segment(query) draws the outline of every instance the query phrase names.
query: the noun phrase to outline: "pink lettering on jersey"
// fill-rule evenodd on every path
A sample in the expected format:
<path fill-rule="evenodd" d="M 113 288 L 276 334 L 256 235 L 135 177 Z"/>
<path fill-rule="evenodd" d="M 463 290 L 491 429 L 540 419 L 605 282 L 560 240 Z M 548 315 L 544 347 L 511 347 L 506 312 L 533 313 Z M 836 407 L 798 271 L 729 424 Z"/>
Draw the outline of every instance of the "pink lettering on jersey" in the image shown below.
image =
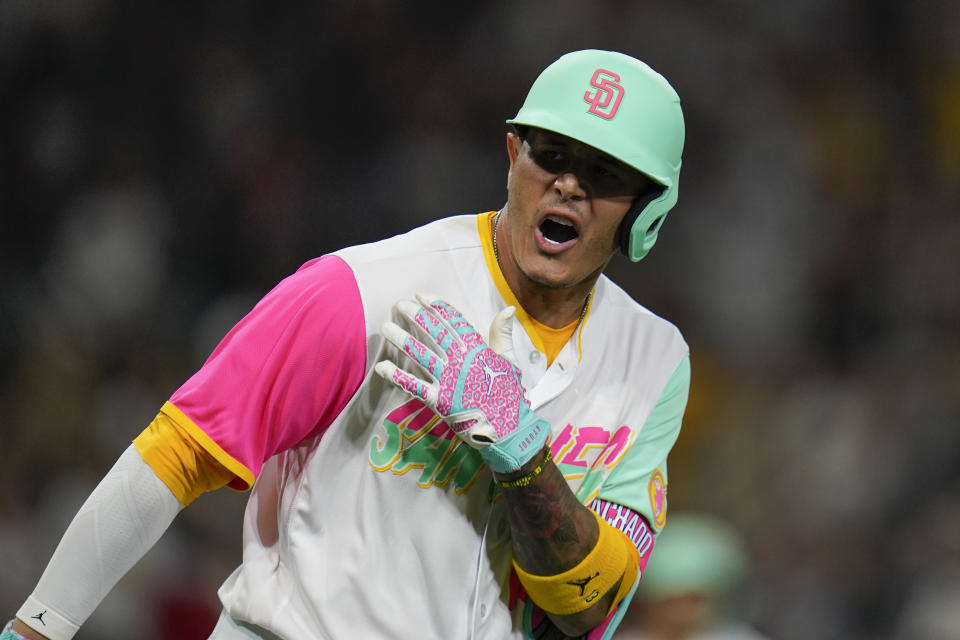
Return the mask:
<path fill-rule="evenodd" d="M 645 568 L 654 544 L 654 538 L 653 533 L 645 518 L 628 507 L 598 498 L 591 502 L 590 507 L 605 521 L 626 534 L 639 552 L 641 560 L 641 571 Z"/>
<path fill-rule="evenodd" d="M 422 411 L 425 405 L 418 399 L 412 399 L 389 413 L 385 419 L 395 424 L 404 423 L 408 417 Z"/>
<path fill-rule="evenodd" d="M 378 471 L 390 471 L 399 476 L 414 470 L 420 470 L 418 484 L 422 489 L 434 486 L 445 487 L 450 483 L 457 494 L 467 492 L 479 475 L 483 465 L 478 453 L 456 437 L 449 425 L 419 399 L 411 399 L 388 413 L 382 423 L 384 431 L 383 435 L 374 435 L 370 441 L 369 456 L 371 466 Z"/>
<path fill-rule="evenodd" d="M 430 435 L 434 437 L 443 438 L 450 441 L 456 435 L 454 431 L 446 421 L 438 420 L 437 424 L 430 430 Z"/>
<path fill-rule="evenodd" d="M 572 436 L 574 429 L 573 425 L 567 424 L 561 431 L 550 443 L 551 452 L 555 461 L 559 461 L 562 457 L 566 455 L 567 448 L 573 444 Z"/>
<path fill-rule="evenodd" d="M 591 449 L 601 449 L 608 444 L 610 437 L 609 431 L 601 427 L 589 426 L 585 427 L 580 427 L 577 431 L 575 441 L 569 452 L 564 455 L 562 462 L 574 466 L 587 467 L 588 463 L 584 456 L 589 454 Z"/>
<path fill-rule="evenodd" d="M 615 466 L 626 452 L 632 442 L 635 435 L 632 429 L 626 426 L 622 426 L 613 434 L 603 452 L 598 456 L 594 466 L 603 465 L 609 467 Z"/>
<path fill-rule="evenodd" d="M 557 463 L 574 467 L 594 469 L 602 467 L 611 468 L 617 464 L 629 448 L 635 436 L 634 432 L 627 426 L 622 426 L 611 435 L 610 430 L 599 426 L 578 427 L 568 424 L 551 442 L 551 451 Z"/>

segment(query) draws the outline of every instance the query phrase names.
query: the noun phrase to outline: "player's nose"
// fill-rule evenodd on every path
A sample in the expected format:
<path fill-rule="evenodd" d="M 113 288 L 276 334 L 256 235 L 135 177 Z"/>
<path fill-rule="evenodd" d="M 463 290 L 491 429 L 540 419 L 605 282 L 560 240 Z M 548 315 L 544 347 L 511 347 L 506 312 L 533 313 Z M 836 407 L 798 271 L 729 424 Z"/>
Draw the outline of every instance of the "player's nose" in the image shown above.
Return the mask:
<path fill-rule="evenodd" d="M 586 198 L 586 191 L 581 180 L 575 172 L 571 171 L 566 171 L 557 175 L 554 181 L 554 187 L 564 200 L 581 200 Z"/>

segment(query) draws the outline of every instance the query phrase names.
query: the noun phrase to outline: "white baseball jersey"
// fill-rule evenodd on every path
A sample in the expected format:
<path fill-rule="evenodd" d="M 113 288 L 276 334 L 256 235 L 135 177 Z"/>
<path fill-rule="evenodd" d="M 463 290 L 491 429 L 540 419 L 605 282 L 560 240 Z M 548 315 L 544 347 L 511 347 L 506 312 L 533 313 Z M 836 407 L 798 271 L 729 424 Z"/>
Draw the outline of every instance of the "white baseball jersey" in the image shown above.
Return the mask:
<path fill-rule="evenodd" d="M 491 214 L 447 218 L 381 242 L 348 248 L 310 262 L 278 285 L 231 331 L 197 374 L 162 409 L 199 436 L 197 440 L 237 474 L 236 489 L 254 483 L 244 521 L 243 562 L 219 590 L 225 613 L 212 638 L 262 638 L 520 639 L 531 608 L 512 578 L 510 535 L 503 502 L 487 466 L 430 409 L 373 373 L 373 365 L 386 358 L 408 368 L 414 366 L 379 334 L 397 299 L 428 291 L 452 304 L 483 334 L 498 311 L 515 302 L 497 266 L 489 240 Z M 578 498 L 628 533 L 637 545 L 649 545 L 666 518 L 666 457 L 678 434 L 689 382 L 689 351 L 677 328 L 643 308 L 605 277 L 599 278 L 583 322 L 550 366 L 524 326 L 529 321 L 521 310 L 514 322 L 514 349 L 533 411 L 552 424 L 551 445 L 556 463 Z"/>

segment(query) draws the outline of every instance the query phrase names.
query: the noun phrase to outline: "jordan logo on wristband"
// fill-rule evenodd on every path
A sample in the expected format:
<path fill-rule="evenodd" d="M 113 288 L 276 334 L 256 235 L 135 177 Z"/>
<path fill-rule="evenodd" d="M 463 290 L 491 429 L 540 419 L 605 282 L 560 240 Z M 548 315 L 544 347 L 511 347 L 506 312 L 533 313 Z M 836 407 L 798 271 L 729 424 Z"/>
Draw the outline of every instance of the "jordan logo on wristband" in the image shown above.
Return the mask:
<path fill-rule="evenodd" d="M 47 610 L 45 610 L 40 613 L 32 616 L 31 615 L 31 619 L 35 619 L 39 621 L 42 625 L 46 626 L 46 624 L 43 620 L 43 616 L 47 614 Z"/>
<path fill-rule="evenodd" d="M 567 582 L 568 585 L 579 587 L 580 591 L 580 595 L 583 596 L 585 591 L 586 586 L 595 578 L 601 574 L 598 570 L 594 575 L 586 578 Z"/>

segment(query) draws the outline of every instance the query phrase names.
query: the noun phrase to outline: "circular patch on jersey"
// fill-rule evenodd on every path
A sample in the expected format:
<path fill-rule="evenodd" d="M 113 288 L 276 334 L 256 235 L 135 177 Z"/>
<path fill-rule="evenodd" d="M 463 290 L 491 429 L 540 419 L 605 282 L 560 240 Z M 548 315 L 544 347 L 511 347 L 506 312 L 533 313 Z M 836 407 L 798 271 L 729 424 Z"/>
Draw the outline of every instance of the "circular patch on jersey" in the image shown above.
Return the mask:
<path fill-rule="evenodd" d="M 660 469 L 656 469 L 651 475 L 648 485 L 648 491 L 653 517 L 653 524 L 657 529 L 661 529 L 665 525 L 667 508 L 666 498 L 667 490 L 667 484 Z"/>

